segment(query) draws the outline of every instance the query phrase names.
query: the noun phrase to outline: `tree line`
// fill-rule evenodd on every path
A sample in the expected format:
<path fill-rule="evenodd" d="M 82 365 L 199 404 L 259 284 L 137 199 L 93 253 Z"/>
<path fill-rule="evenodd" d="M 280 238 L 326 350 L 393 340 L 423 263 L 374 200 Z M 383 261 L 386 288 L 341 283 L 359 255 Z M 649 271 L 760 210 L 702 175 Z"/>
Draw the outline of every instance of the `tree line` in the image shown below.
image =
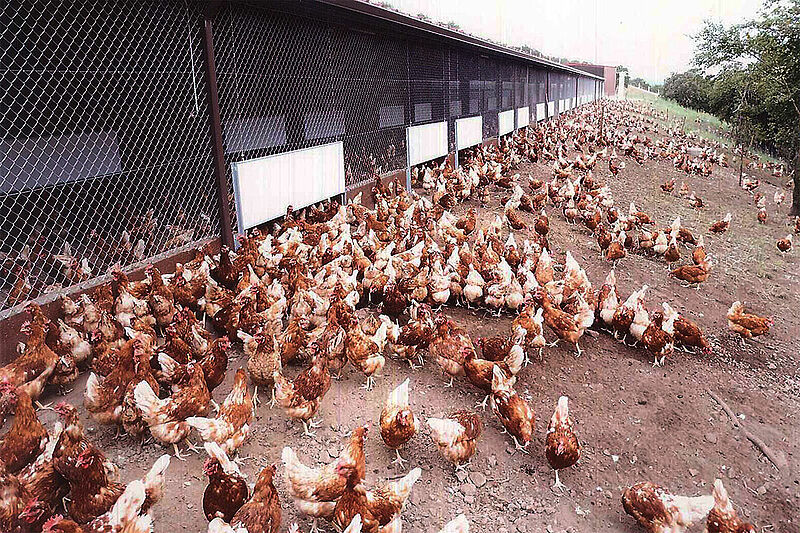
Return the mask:
<path fill-rule="evenodd" d="M 713 114 L 731 125 L 735 141 L 742 149 L 754 144 L 777 154 L 788 162 L 792 173 L 794 188 L 791 216 L 800 216 L 800 0 L 766 0 L 758 16 L 752 20 L 730 26 L 708 21 L 695 37 L 697 47 L 694 61 L 696 68 L 673 75 L 666 80 L 661 93 L 663 97 L 673 100 L 686 107 Z"/>

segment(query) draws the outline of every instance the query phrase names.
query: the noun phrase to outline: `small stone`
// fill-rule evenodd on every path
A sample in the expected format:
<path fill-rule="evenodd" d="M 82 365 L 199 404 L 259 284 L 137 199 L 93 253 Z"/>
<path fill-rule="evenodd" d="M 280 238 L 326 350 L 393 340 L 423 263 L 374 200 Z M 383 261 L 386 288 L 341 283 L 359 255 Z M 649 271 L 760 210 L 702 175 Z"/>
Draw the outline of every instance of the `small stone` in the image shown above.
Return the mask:
<path fill-rule="evenodd" d="M 513 455 L 515 452 L 515 448 L 510 446 L 506 448 L 506 452 L 510 455 Z"/>
<path fill-rule="evenodd" d="M 466 495 L 465 497 L 464 495 L 464 502 L 467 504 L 472 504 L 476 501 L 475 500 L 474 496 L 470 495 Z"/>
<path fill-rule="evenodd" d="M 492 467 L 496 466 L 497 464 L 497 458 L 495 455 L 491 455 L 488 459 L 487 461 L 489 466 Z"/>
<path fill-rule="evenodd" d="M 758 495 L 759 495 L 763 496 L 767 491 L 767 485 L 765 482 L 765 484 L 759 487 L 758 487 L 757 491 Z"/>
<path fill-rule="evenodd" d="M 460 492 L 466 496 L 474 495 L 477 491 L 476 487 L 470 483 L 465 483 L 460 486 Z"/>
<path fill-rule="evenodd" d="M 736 475 L 736 474 L 733 468 L 728 468 L 727 473 L 726 473 L 728 478 L 731 479 L 735 479 Z"/>
<path fill-rule="evenodd" d="M 714 433 L 707 433 L 705 436 L 706 441 L 713 444 L 717 443 L 717 435 Z"/>
<path fill-rule="evenodd" d="M 699 471 L 695 469 L 691 468 L 689 470 L 690 476 L 695 477 L 699 474 Z"/>
<path fill-rule="evenodd" d="M 768 369 L 773 370 L 777 369 L 777 365 L 774 365 L 776 364 L 771 362 L 767 364 L 768 368 Z"/>
<path fill-rule="evenodd" d="M 474 485 L 479 488 L 484 486 L 487 481 L 486 476 L 479 472 L 475 472 L 470 474 L 470 478 Z"/>
<path fill-rule="evenodd" d="M 182 484 L 186 487 L 187 487 L 191 486 L 191 482 L 187 481 L 186 481 Z"/>
<path fill-rule="evenodd" d="M 339 456 L 339 452 L 338 448 L 334 447 L 329 447 L 327 451 L 328 455 L 332 458 L 336 458 Z"/>
<path fill-rule="evenodd" d="M 462 483 L 466 481 L 468 474 L 465 470 L 458 470 L 455 475 L 458 480 L 458 481 Z"/>

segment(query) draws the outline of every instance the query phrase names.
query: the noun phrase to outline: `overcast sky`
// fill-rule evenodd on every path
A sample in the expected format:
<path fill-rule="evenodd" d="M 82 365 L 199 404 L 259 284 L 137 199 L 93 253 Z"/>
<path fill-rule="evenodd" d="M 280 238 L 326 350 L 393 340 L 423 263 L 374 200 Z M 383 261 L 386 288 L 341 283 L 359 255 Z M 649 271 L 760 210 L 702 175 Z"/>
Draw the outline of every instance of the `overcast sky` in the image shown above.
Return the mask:
<path fill-rule="evenodd" d="M 411 14 L 423 13 L 435 20 L 456 22 L 463 29 L 470 33 L 514 45 L 527 44 L 551 56 L 574 58 L 603 64 L 628 66 L 633 77 L 641 77 L 652 82 L 659 82 L 672 73 L 685 70 L 690 67 L 693 51 L 691 35 L 701 28 L 703 20 L 710 18 L 730 24 L 756 15 L 762 0 L 481 0 L 388 0 L 396 9 Z"/>

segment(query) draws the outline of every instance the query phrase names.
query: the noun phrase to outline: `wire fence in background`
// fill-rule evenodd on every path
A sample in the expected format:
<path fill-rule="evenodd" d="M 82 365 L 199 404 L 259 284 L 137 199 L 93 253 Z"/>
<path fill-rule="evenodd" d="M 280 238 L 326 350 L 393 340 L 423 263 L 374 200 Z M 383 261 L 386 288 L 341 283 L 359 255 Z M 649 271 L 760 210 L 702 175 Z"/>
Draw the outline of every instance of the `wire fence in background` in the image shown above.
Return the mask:
<path fill-rule="evenodd" d="M 455 150 L 455 122 L 460 117 L 483 116 L 483 138 L 498 136 L 498 112 L 529 106 L 532 118 L 536 103 L 576 96 L 576 88 L 594 93 L 595 81 L 577 86 L 577 76 L 483 50 L 450 39 L 412 32 L 403 26 L 317 2 L 223 3 L 211 15 L 205 3 L 181 1 L 135 1 L 47 0 L 40 2 L 7 2 L 0 4 L 0 91 L 0 311 L 40 295 L 105 274 L 115 264 L 125 267 L 202 239 L 220 235 L 219 204 L 232 206 L 232 228 L 237 228 L 230 165 L 251 159 L 339 141 L 343 144 L 346 186 L 349 191 L 381 175 L 407 167 L 406 127 L 447 120 L 449 150 Z M 208 82 L 204 51 L 205 16 L 211 19 L 227 198 L 218 198 Z"/>
<path fill-rule="evenodd" d="M 128 265 L 201 238 L 218 234 L 201 45 L 202 16 L 184 3 L 65 1 L 3 2 L 0 7 L 0 89 L 2 96 L 0 120 L 0 309 L 107 272 L 113 264 Z"/>

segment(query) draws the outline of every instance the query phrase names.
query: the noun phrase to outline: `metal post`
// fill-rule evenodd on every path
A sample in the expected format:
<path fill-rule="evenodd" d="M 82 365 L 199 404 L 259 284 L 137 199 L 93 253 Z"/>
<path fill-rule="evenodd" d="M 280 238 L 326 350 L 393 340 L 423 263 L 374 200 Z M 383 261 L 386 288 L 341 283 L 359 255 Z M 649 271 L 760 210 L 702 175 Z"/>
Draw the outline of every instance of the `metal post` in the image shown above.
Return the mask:
<path fill-rule="evenodd" d="M 219 218 L 221 229 L 221 239 L 223 244 L 230 247 L 234 247 L 230 209 L 230 200 L 228 195 L 220 115 L 216 71 L 213 42 L 212 22 L 218 7 L 216 3 L 212 3 L 204 12 L 204 53 L 208 91 L 209 110 L 211 129 L 213 161 L 218 195 Z"/>
<path fill-rule="evenodd" d="M 454 168 L 456 171 L 459 167 L 459 154 L 458 131 L 458 118 L 454 124 L 454 139 L 455 143 L 454 160 Z"/>
<path fill-rule="evenodd" d="M 549 74 L 549 70 L 545 70 L 545 118 L 550 120 L 549 112 L 550 114 L 549 103 L 549 95 L 550 89 Z"/>
<path fill-rule="evenodd" d="M 410 150 L 410 139 L 409 135 L 410 127 L 406 126 L 406 149 L 407 155 L 406 178 L 406 186 L 408 191 L 411 192 L 412 188 L 411 179 L 411 167 L 409 154 Z"/>

